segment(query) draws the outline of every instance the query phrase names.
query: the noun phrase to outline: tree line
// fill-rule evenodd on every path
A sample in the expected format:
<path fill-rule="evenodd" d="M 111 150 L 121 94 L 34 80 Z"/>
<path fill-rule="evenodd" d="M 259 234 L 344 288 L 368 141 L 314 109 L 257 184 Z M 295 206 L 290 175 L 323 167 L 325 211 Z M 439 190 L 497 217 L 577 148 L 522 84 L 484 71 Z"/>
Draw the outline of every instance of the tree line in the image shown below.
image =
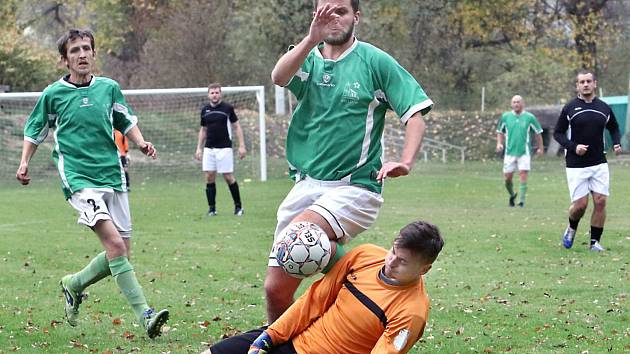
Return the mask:
<path fill-rule="evenodd" d="M 391 0 L 367 1 L 361 2 L 362 19 L 357 29 L 357 37 L 387 51 L 415 76 L 441 109 L 478 109 L 481 89 L 485 88 L 487 108 L 506 106 L 512 94 L 518 93 L 525 97 L 529 104 L 555 104 L 573 95 L 573 75 L 578 68 L 594 69 L 606 94 L 626 94 L 630 67 L 627 55 L 630 51 L 630 2 L 622 0 Z M 296 43 L 307 33 L 313 8 L 313 0 L 89 0 L 2 0 L 0 6 L 0 85 L 9 85 L 12 91 L 39 91 L 65 71 L 57 63 L 55 40 L 69 27 L 90 28 L 96 33 L 99 73 L 116 79 L 125 88 L 197 87 L 216 80 L 226 85 L 271 85 L 269 77 L 272 67 L 290 44 Z"/>

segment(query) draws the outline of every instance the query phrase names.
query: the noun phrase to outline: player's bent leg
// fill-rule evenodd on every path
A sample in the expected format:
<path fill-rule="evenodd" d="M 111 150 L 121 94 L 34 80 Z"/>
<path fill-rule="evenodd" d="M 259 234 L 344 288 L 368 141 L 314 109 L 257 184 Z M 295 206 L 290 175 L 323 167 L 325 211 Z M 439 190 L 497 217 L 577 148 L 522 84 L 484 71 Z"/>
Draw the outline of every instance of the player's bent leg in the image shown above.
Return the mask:
<path fill-rule="evenodd" d="M 606 211 L 607 197 L 608 196 L 593 192 L 592 194 L 594 207 L 591 219 L 591 225 L 598 227 L 603 227 L 605 222 L 606 216 Z"/>
<path fill-rule="evenodd" d="M 300 213 L 297 217 L 293 219 L 292 223 L 300 222 L 304 221 L 313 223 L 319 226 L 327 235 L 330 240 L 337 240 L 337 236 L 335 232 L 330 224 L 323 216 L 316 212 L 308 209 Z"/>
<path fill-rule="evenodd" d="M 583 215 L 588 205 L 588 195 L 587 195 L 574 201 L 571 205 L 569 209 L 569 224 L 566 228 L 563 234 L 562 238 L 562 242 L 563 246 L 567 249 L 571 248 L 574 242 L 575 237 L 577 228 L 579 221 Z"/>
<path fill-rule="evenodd" d="M 97 233 L 106 251 L 112 277 L 130 305 L 139 323 L 143 325 L 150 339 L 158 336 L 161 332 L 161 327 L 167 322 L 169 315 L 168 310 L 155 311 L 148 306 L 143 291 L 137 280 L 133 267 L 127 257 L 127 248 L 126 243 L 130 243 L 122 238 L 110 220 L 105 220 L 97 223 L 94 227 L 95 232 Z"/>
<path fill-rule="evenodd" d="M 294 295 L 302 280 L 291 276 L 284 271 L 282 267 L 278 266 L 268 266 L 264 284 L 267 307 L 267 318 L 269 323 L 273 323 L 278 318 L 290 307 L 294 300 Z"/>
<path fill-rule="evenodd" d="M 588 195 L 586 195 L 572 202 L 569 208 L 569 218 L 575 220 L 580 220 L 583 216 L 588 206 Z"/>
<path fill-rule="evenodd" d="M 94 232 L 97 234 L 106 252 L 107 258 L 110 260 L 114 258 L 127 255 L 127 248 L 123 239 L 111 220 L 100 220 L 93 228 Z"/>

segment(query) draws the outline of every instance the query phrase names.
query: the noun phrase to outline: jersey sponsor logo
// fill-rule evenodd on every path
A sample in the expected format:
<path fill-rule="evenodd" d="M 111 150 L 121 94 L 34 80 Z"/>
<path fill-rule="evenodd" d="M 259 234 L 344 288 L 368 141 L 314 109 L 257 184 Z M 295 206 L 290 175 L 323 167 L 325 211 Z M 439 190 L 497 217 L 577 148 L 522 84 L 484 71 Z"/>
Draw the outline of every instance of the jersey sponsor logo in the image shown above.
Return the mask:
<path fill-rule="evenodd" d="M 395 349 L 399 351 L 403 349 L 405 346 L 407 342 L 409 335 L 409 331 L 406 329 L 402 329 L 395 338 L 393 342 Z"/>
<path fill-rule="evenodd" d="M 94 104 L 89 103 L 89 101 L 88 97 L 83 97 L 82 100 L 82 105 L 81 103 L 80 107 L 89 107 L 93 105 Z"/>
<path fill-rule="evenodd" d="M 324 73 L 322 77 L 322 81 L 316 84 L 319 86 L 326 87 L 332 87 L 330 88 L 337 86 L 333 83 L 331 83 L 332 79 L 333 79 L 333 75 L 329 73 Z"/>
<path fill-rule="evenodd" d="M 576 107 L 574 110 L 575 111 L 583 109 L 580 107 Z"/>

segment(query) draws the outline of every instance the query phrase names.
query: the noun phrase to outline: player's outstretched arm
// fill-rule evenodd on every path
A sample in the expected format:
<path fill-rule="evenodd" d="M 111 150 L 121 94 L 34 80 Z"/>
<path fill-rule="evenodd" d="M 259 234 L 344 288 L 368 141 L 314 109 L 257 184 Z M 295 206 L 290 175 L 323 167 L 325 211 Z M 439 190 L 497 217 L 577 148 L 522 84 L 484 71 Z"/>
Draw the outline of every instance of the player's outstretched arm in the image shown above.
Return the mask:
<path fill-rule="evenodd" d="M 28 173 L 28 166 L 31 159 L 37 149 L 38 145 L 35 144 L 27 140 L 24 140 L 22 152 L 21 161 L 16 173 L 16 179 L 23 185 L 28 185 L 31 179 Z"/>
<path fill-rule="evenodd" d="M 131 128 L 126 134 L 128 138 L 134 142 L 138 147 L 142 153 L 154 159 L 157 157 L 157 152 L 155 148 L 151 142 L 145 141 L 137 125 Z"/>
<path fill-rule="evenodd" d="M 297 45 L 294 48 L 283 55 L 276 64 L 272 72 L 271 77 L 274 84 L 281 86 L 286 86 L 304 62 L 312 48 L 324 40 L 328 32 L 328 24 L 340 16 L 335 13 L 339 5 L 326 4 L 313 12 L 313 19 L 309 30 L 309 34 Z"/>
<path fill-rule="evenodd" d="M 417 112 L 409 118 L 406 125 L 404 145 L 400 161 L 398 162 L 386 162 L 382 167 L 377 176 L 377 181 L 382 182 L 385 177 L 397 177 L 407 175 L 410 171 L 415 163 L 416 157 L 421 145 L 426 126 L 420 112 Z"/>

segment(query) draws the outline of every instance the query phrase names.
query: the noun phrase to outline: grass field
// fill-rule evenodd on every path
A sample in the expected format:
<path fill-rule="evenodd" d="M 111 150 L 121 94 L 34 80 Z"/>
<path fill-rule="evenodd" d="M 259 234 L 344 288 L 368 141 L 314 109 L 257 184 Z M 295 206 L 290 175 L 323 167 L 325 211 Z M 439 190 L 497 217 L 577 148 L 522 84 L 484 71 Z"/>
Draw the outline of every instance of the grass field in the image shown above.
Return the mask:
<path fill-rule="evenodd" d="M 425 281 L 433 304 L 425 334 L 412 352 L 471 353 L 579 353 L 630 352 L 630 321 L 628 301 L 630 278 L 630 170 L 626 163 L 611 163 L 613 193 L 608 205 L 608 218 L 602 243 L 609 251 L 598 255 L 587 250 L 588 217 L 582 221 L 574 249 L 564 250 L 558 242 L 566 224 L 566 209 L 569 203 L 562 160 L 551 159 L 534 162 L 526 208 L 508 208 L 498 161 L 459 164 L 419 163 L 412 176 L 387 181 L 384 191 L 385 205 L 374 227 L 356 239 L 352 245 L 368 242 L 388 247 L 399 228 L 413 219 L 427 219 L 440 226 L 447 244 Z M 35 181 L 27 189 L 6 180 L 0 190 L 0 353 L 198 353 L 223 335 L 252 328 L 264 323 L 264 301 L 262 284 L 275 221 L 276 208 L 292 184 L 286 179 L 241 184 L 246 215 L 242 218 L 232 216 L 228 189 L 222 182 L 218 186 L 219 217 L 206 218 L 202 177 L 174 182 L 154 178 L 135 182 L 130 198 L 134 220 L 133 263 L 151 306 L 170 308 L 171 319 L 163 336 L 150 341 L 134 323 L 131 311 L 111 280 L 105 280 L 89 288 L 89 298 L 81 307 L 81 325 L 74 329 L 63 322 L 62 297 L 57 284 L 62 275 L 81 269 L 101 248 L 90 231 L 75 224 L 76 214 L 63 199 L 57 180 Z"/>

